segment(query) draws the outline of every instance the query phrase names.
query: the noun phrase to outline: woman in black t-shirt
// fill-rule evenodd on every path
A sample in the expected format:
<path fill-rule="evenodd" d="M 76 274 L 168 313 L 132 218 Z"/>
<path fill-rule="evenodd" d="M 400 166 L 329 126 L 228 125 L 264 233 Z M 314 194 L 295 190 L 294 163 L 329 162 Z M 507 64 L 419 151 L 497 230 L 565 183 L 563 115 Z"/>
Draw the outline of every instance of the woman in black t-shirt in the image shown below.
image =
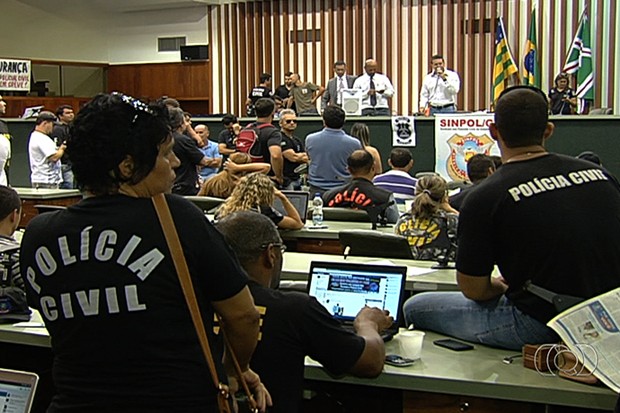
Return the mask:
<path fill-rule="evenodd" d="M 549 90 L 549 101 L 550 109 L 552 114 L 559 114 L 563 115 L 568 114 L 572 114 L 577 105 L 577 99 L 575 93 L 569 86 L 569 77 L 567 73 L 562 72 L 555 77 L 555 87 Z"/>

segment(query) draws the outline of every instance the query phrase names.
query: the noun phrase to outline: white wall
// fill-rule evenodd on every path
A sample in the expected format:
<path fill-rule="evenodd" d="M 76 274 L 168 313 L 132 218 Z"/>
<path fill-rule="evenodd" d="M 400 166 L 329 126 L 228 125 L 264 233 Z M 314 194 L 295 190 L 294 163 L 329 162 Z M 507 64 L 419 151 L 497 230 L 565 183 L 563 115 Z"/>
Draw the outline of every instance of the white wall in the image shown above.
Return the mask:
<path fill-rule="evenodd" d="M 108 42 L 106 36 L 102 35 L 100 24 L 88 18 L 76 18 L 71 14 L 58 14 L 53 11 L 32 7 L 14 0 L 2 0 L 0 5 L 1 23 L 0 57 L 11 58 L 20 58 L 102 63 L 108 63 Z"/>
<path fill-rule="evenodd" d="M 2 40 L 0 40 L 0 57 L 116 64 L 130 63 L 173 62 L 180 61 L 179 52 L 157 52 L 157 37 L 187 36 L 187 45 L 207 43 L 207 7 L 203 6 L 152 11 L 117 13 L 113 14 L 94 9 L 88 5 L 88 1 L 73 2 L 53 2 L 47 5 L 42 2 L 36 2 L 36 7 L 14 0 L 1 0 L 0 10 L 2 25 Z"/>

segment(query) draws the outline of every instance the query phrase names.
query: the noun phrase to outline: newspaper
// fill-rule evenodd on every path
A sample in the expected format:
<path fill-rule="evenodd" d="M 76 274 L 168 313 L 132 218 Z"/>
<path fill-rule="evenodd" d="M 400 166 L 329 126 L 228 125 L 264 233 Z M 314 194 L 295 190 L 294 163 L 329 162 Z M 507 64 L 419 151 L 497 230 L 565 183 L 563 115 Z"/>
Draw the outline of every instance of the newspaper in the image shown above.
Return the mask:
<path fill-rule="evenodd" d="M 620 287 L 611 291 L 583 302 L 563 312 L 551 320 L 547 325 L 559 335 L 570 350 L 589 371 L 602 382 L 614 391 L 620 394 L 620 331 L 618 327 L 620 320 Z"/>

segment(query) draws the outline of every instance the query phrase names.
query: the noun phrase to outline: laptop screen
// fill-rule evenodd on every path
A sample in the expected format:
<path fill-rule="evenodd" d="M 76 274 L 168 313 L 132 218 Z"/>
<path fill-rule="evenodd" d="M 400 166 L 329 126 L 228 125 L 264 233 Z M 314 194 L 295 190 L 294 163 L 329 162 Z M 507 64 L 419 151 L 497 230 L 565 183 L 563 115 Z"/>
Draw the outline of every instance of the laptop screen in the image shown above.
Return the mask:
<path fill-rule="evenodd" d="M 294 191 L 284 190 L 280 192 L 282 192 L 289 200 L 297 210 L 303 223 L 307 222 L 306 221 L 306 217 L 308 208 L 309 197 L 309 193 L 305 191 Z M 285 216 L 288 216 L 281 201 L 277 197 L 274 200 L 274 208 L 278 211 Z"/>
<path fill-rule="evenodd" d="M 363 306 L 376 307 L 389 311 L 394 318 L 395 325 L 399 324 L 399 316 L 402 304 L 407 267 L 377 265 L 354 263 L 318 262 L 312 261 L 308 286 L 308 293 L 315 298 L 336 318 L 344 322 L 353 321 L 360 310 Z"/>
<path fill-rule="evenodd" d="M 28 413 L 30 410 L 36 387 L 38 380 L 38 376 L 33 373 L 22 372 L 2 369 L 0 369 L 0 412 L 5 413 Z"/>

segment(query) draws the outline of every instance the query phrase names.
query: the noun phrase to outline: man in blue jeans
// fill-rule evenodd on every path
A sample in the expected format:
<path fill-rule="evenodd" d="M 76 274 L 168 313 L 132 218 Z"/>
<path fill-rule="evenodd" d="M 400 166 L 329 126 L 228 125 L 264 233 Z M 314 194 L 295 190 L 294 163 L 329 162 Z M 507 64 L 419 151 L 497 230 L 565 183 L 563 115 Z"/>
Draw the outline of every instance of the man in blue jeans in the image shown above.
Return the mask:
<path fill-rule="evenodd" d="M 505 90 L 496 103 L 495 122 L 490 125 L 491 136 L 497 141 L 502 154 L 503 166 L 494 174 L 472 189 L 461 209 L 458 228 L 457 279 L 461 292 L 445 293 L 425 293 L 413 296 L 404 304 L 405 320 L 420 329 L 431 330 L 473 342 L 519 351 L 523 345 L 557 341 L 557 335 L 545 324 L 558 313 L 553 305 L 524 289 L 526 281 L 556 293 L 587 299 L 620 286 L 620 187 L 603 168 L 589 162 L 547 152 L 543 145 L 553 132 L 554 125 L 548 121 L 548 105 L 546 97 L 538 88 L 519 86 Z M 496 264 L 503 277 L 490 276 Z"/>

